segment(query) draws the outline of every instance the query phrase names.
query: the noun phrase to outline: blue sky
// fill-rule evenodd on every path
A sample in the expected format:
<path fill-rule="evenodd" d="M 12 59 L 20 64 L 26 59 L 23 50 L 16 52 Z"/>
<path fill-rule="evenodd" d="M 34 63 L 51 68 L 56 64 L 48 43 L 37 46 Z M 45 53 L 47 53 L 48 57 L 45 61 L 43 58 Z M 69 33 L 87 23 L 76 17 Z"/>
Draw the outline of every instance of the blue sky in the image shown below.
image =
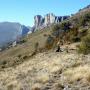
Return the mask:
<path fill-rule="evenodd" d="M 0 0 L 0 22 L 6 21 L 15 22 L 19 22 L 19 23 L 27 25 L 32 26 L 34 22 L 33 17 L 38 14 L 42 15 L 43 16 L 48 13 L 53 13 L 58 16 L 65 15 L 69 15 L 77 12 L 79 9 L 84 7 L 90 4 L 90 0 Z"/>

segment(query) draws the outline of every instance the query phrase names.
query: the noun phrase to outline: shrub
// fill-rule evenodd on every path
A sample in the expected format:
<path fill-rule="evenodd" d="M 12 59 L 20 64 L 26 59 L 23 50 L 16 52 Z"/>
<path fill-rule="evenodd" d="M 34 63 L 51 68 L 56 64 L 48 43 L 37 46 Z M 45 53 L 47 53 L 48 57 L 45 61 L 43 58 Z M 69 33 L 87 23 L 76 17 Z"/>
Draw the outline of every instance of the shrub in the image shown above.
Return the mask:
<path fill-rule="evenodd" d="M 49 35 L 46 41 L 45 49 L 46 48 L 47 49 L 51 49 L 53 46 L 54 42 L 54 38 L 50 35 Z"/>
<path fill-rule="evenodd" d="M 86 29 L 79 29 L 79 37 L 81 38 L 87 35 L 87 31 L 89 30 Z"/>
<path fill-rule="evenodd" d="M 60 29 L 60 25 L 59 24 L 55 24 L 57 25 L 54 25 L 50 28 L 52 28 L 52 31 L 56 31 Z"/>
<path fill-rule="evenodd" d="M 82 38 L 82 41 L 78 48 L 78 52 L 81 53 L 86 54 L 90 53 L 90 34 L 86 35 L 86 36 Z"/>
<path fill-rule="evenodd" d="M 86 13 L 85 15 L 80 17 L 79 21 L 79 25 L 82 26 L 83 26 L 87 25 L 90 21 L 90 13 Z"/>
<path fill-rule="evenodd" d="M 80 41 L 80 37 L 78 35 L 78 27 L 74 27 L 70 29 L 66 32 L 65 36 L 65 40 L 68 41 L 72 42 L 76 42 Z"/>
<path fill-rule="evenodd" d="M 71 29 L 70 28 L 71 23 L 69 21 L 65 21 L 61 23 L 60 26 L 61 29 L 66 31 L 67 30 Z"/>

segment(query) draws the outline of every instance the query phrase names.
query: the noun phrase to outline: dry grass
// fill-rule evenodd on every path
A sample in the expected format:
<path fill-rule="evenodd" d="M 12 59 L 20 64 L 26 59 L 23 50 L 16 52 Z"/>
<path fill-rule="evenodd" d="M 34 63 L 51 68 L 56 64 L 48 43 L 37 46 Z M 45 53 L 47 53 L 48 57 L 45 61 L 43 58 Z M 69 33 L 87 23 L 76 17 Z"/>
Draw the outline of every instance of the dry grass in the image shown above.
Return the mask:
<path fill-rule="evenodd" d="M 41 85 L 38 83 L 36 83 L 32 88 L 32 90 L 41 90 Z"/>
<path fill-rule="evenodd" d="M 42 90 L 42 87 L 46 87 L 47 86 L 44 86 L 48 84 L 52 86 L 56 83 L 58 84 L 61 83 L 62 86 L 62 82 L 64 81 L 68 83 L 74 82 L 79 80 L 83 80 L 85 82 L 90 82 L 90 67 L 86 64 L 82 65 L 84 66 L 79 66 L 83 64 L 81 64 L 81 59 L 77 61 L 78 55 L 76 53 L 72 54 L 73 53 L 66 53 L 65 55 L 65 52 L 61 53 L 57 53 L 49 51 L 50 52 L 39 53 L 34 56 L 34 57 L 29 59 L 28 61 L 24 62 L 16 67 L 5 68 L 4 70 L 0 71 L 0 81 L 1 87 L 5 87 L 1 90 L 5 90 L 5 88 L 7 88 L 12 90 L 12 88 L 16 90 Z M 60 90 L 60 86 L 56 85 L 57 89 L 53 89 L 56 90 Z M 65 79 L 62 79 L 64 75 Z M 85 62 L 87 59 L 88 58 L 85 58 Z M 54 81 L 55 83 L 53 83 Z M 46 88 L 45 90 L 47 90 Z M 51 90 L 53 90 L 52 88 Z"/>
<path fill-rule="evenodd" d="M 79 80 L 82 80 L 90 82 L 90 66 L 86 65 L 82 66 L 80 66 L 66 70 L 63 74 L 64 75 L 66 80 L 72 83 Z"/>
<path fill-rule="evenodd" d="M 29 58 L 29 57 L 35 50 L 35 45 L 37 41 L 39 43 L 39 47 L 37 48 L 43 48 L 46 42 L 47 38 L 47 37 L 44 36 L 44 34 L 48 34 L 47 35 L 51 33 L 51 29 L 50 31 L 49 28 L 46 30 L 36 31 L 36 32 L 29 35 L 25 38 L 26 40 L 26 42 L 20 45 L 18 45 L 15 47 L 9 48 L 11 49 L 5 50 L 5 51 L 0 53 L 0 63 L 3 63 L 1 62 L 6 61 L 7 62 L 8 60 L 8 65 L 4 67 L 9 67 L 9 65 L 10 63 L 10 66 L 14 66 L 20 64 L 24 61 L 26 61 L 27 57 Z M 17 60 L 15 59 L 18 58 Z M 17 62 L 19 63 L 16 63 Z M 11 64 L 12 62 L 12 65 Z"/>
<path fill-rule="evenodd" d="M 49 74 L 48 74 L 42 73 L 44 74 L 41 74 L 36 78 L 37 82 L 45 84 L 43 83 L 45 83 L 49 81 Z"/>

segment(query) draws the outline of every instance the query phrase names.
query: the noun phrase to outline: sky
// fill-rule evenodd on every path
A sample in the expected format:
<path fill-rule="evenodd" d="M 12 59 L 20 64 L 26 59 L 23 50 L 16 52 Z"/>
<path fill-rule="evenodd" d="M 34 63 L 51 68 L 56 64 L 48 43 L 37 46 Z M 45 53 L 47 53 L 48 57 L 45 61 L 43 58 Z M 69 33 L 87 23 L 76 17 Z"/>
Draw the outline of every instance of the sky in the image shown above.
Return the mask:
<path fill-rule="evenodd" d="M 90 4 L 90 0 L 0 0 L 0 22 L 8 21 L 11 22 L 18 22 L 27 26 L 33 26 L 34 22 L 34 16 L 37 15 L 41 15 L 43 16 L 48 13 L 53 13 L 57 16 L 70 15 L 75 13 L 80 9 Z"/>

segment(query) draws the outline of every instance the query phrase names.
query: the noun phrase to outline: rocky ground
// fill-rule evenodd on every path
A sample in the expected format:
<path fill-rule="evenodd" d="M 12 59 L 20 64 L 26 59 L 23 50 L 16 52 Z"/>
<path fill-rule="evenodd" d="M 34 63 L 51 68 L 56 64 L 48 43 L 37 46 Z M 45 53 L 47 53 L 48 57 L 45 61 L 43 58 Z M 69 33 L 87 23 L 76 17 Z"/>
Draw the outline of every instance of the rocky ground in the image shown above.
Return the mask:
<path fill-rule="evenodd" d="M 39 53 L 35 56 L 31 58 L 27 61 L 19 65 L 14 67 L 10 67 L 5 69 L 2 69 L 0 72 L 0 90 L 90 90 L 90 55 L 81 55 L 76 52 L 77 51 L 70 49 L 72 50 L 69 50 L 69 53 L 65 52 L 66 51 L 61 52 L 49 51 L 50 52 Z M 70 45 L 69 49 L 72 47 Z"/>

